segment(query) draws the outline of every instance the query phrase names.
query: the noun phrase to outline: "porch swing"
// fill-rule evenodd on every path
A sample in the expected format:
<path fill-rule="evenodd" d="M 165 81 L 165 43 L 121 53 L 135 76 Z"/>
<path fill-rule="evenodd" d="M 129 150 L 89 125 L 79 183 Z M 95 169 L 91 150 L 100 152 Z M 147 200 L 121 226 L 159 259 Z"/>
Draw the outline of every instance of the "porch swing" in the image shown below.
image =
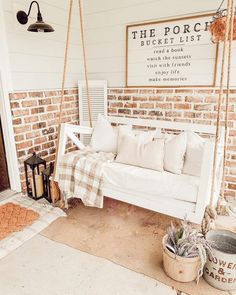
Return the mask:
<path fill-rule="evenodd" d="M 219 159 L 223 157 L 223 182 L 225 179 L 225 171 L 228 128 L 229 97 L 231 56 L 232 26 L 231 27 L 231 38 L 229 44 L 228 63 L 227 90 L 226 100 L 225 125 L 226 133 L 221 126 L 220 115 L 223 99 L 224 75 L 227 37 L 225 37 L 224 43 L 221 74 L 216 126 L 165 121 L 160 121 L 119 117 L 112 116 L 107 118 L 110 123 L 118 124 L 129 124 L 133 126 L 139 126 L 164 130 L 170 129 L 174 131 L 190 131 L 207 134 L 209 137 L 215 135 L 215 142 L 205 141 L 203 149 L 203 157 L 201 165 L 201 173 L 198 182 L 195 186 L 196 192 L 195 197 L 190 201 L 183 198 L 176 199 L 169 197 L 167 192 L 165 198 L 156 196 L 146 195 L 131 188 L 120 188 L 107 184 L 101 188 L 103 196 L 105 196 L 148 209 L 182 219 L 186 218 L 188 220 L 199 224 L 202 222 L 204 231 L 208 230 L 213 224 L 212 220 L 215 216 L 213 208 L 216 206 L 220 192 L 221 185 L 221 181 L 216 178 L 216 172 L 222 170 Z M 59 121 L 58 130 L 58 138 L 54 174 L 52 180 L 52 193 L 54 201 L 60 196 L 60 191 L 57 183 L 59 179 L 59 163 L 66 151 L 66 143 L 69 138 L 81 151 L 85 148 L 84 144 L 76 135 L 91 135 L 93 131 L 92 120 L 92 110 L 87 69 L 87 65 L 85 45 L 81 1 L 78 1 L 80 20 L 80 27 L 82 42 L 84 70 L 86 90 L 90 127 L 84 126 L 73 125 L 62 123 L 62 114 L 64 98 L 65 82 L 67 69 L 68 53 L 69 46 L 73 0 L 70 0 L 70 6 L 68 24 L 64 66 L 62 84 Z M 233 14 L 231 0 L 228 0 L 228 10 L 226 36 L 228 36 L 229 30 L 229 24 Z M 182 185 L 187 187 L 189 180 L 188 178 L 182 178 Z M 166 180 L 167 184 L 170 179 L 168 175 Z M 223 192 L 220 201 L 224 195 L 224 188 Z M 118 174 L 125 172 L 117 171 Z M 191 189 L 187 191 L 191 193 Z"/>

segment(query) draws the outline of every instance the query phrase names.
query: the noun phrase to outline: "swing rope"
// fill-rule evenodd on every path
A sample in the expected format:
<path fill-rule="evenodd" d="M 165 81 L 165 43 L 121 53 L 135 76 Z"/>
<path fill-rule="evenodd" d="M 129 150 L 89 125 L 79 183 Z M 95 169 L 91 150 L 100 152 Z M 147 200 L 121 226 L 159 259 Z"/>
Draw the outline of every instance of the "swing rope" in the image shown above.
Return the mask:
<path fill-rule="evenodd" d="M 217 109 L 216 133 L 215 140 L 214 149 L 213 168 L 212 172 L 211 193 L 210 202 L 205 211 L 204 217 L 202 223 L 202 230 L 204 234 L 214 227 L 215 220 L 217 215 L 216 211 L 213 206 L 214 198 L 215 186 L 215 182 L 218 158 L 218 150 L 220 139 L 220 116 L 222 108 L 223 100 L 224 85 L 225 73 L 225 68 L 227 49 L 228 39 L 229 41 L 228 58 L 227 85 L 226 105 L 225 118 L 225 125 L 226 129 L 225 132 L 224 139 L 223 174 L 222 180 L 223 182 L 223 198 L 225 193 L 225 170 L 227 146 L 228 117 L 229 107 L 230 80 L 231 57 L 232 53 L 232 49 L 231 45 L 233 37 L 233 26 L 234 12 L 233 10 L 234 0 L 228 0 L 227 9 L 226 25 L 224 41 L 223 46 L 223 50 L 221 67 L 220 88 Z M 218 206 L 222 197 L 222 195 L 219 199 Z M 229 28 L 231 23 L 231 29 Z M 230 32 L 230 38 L 228 37 Z"/>
<path fill-rule="evenodd" d="M 63 107 L 65 96 L 65 83 L 67 74 L 68 64 L 69 48 L 71 33 L 72 12 L 73 10 L 73 0 L 70 0 L 67 28 L 66 43 L 64 55 L 64 61 L 62 81 L 61 90 L 61 94 L 59 111 L 58 128 L 57 127 L 58 132 L 56 148 L 56 154 L 55 159 L 54 170 L 51 182 L 52 194 L 51 193 L 53 202 L 57 201 L 60 197 L 60 191 L 57 183 L 54 179 L 56 174 L 59 145 L 61 126 L 63 115 Z M 84 72 L 86 84 L 86 90 L 88 105 L 89 119 L 90 123 L 90 127 L 92 127 L 92 120 L 91 101 L 89 93 L 88 78 L 87 65 L 85 45 L 83 18 L 81 0 L 78 0 L 78 5 L 80 21 L 80 28 L 82 44 L 83 52 L 83 56 Z"/>
<path fill-rule="evenodd" d="M 88 110 L 89 117 L 90 127 L 92 127 L 92 117 L 91 102 L 91 98 L 89 92 L 88 78 L 87 63 L 87 59 L 85 45 L 84 30 L 83 21 L 83 17 L 81 0 L 78 0 L 78 4 L 80 20 L 80 27 L 82 43 L 83 53 L 83 57 L 84 73 L 86 85 L 86 94 L 87 98 Z"/>
<path fill-rule="evenodd" d="M 227 82 L 226 102 L 225 100 L 226 107 L 225 112 L 225 121 L 224 128 L 225 126 L 224 141 L 223 164 L 222 183 L 222 193 L 220 197 L 219 201 L 217 205 L 217 210 L 218 214 L 224 214 L 226 213 L 223 205 L 223 201 L 225 200 L 226 182 L 225 184 L 226 176 L 227 152 L 228 144 L 228 136 L 229 108 L 229 102 L 230 90 L 231 74 L 232 54 L 232 44 L 234 29 L 234 4 L 235 0 L 231 0 L 231 6 L 230 17 L 231 15 L 230 23 L 229 42 L 228 55 Z"/>

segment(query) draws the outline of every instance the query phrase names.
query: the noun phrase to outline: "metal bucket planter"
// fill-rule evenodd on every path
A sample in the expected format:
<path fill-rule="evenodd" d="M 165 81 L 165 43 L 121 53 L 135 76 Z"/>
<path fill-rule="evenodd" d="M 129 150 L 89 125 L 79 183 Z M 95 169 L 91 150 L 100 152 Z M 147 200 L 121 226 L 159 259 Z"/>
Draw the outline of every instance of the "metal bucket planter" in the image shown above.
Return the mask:
<path fill-rule="evenodd" d="M 200 259 L 199 257 L 189 258 L 183 257 L 176 255 L 170 251 L 166 248 L 165 243 L 167 236 L 164 236 L 162 241 L 163 255 L 163 263 L 164 269 L 167 275 L 171 278 L 179 282 L 189 282 L 195 280 L 197 277 L 200 263 Z"/>
<path fill-rule="evenodd" d="M 236 290 L 236 234 L 232 232 L 224 230 L 212 230 L 207 233 L 206 238 L 208 241 L 212 241 L 214 243 L 212 247 L 213 249 L 213 257 L 209 257 L 205 266 L 204 271 L 204 277 L 207 282 L 214 287 L 221 290 L 228 291 Z"/>

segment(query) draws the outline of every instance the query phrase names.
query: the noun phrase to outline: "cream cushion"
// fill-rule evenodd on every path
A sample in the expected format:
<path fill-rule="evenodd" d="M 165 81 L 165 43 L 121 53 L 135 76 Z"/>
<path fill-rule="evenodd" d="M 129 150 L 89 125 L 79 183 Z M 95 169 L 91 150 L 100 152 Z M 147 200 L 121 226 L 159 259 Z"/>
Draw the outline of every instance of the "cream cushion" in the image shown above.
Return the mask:
<path fill-rule="evenodd" d="M 93 131 L 91 140 L 90 144 L 91 148 L 95 151 L 110 152 L 115 153 L 117 149 L 117 132 L 111 125 L 108 121 L 105 116 L 99 114 L 98 117 L 96 124 Z"/>
<path fill-rule="evenodd" d="M 145 143 L 140 142 L 139 138 L 128 136 L 123 136 L 118 147 L 118 152 L 116 162 L 151 169 L 161 171 L 163 171 L 164 145 L 164 139 L 159 139 Z"/>
<path fill-rule="evenodd" d="M 95 151 L 100 152 L 106 152 L 117 153 L 117 149 L 118 139 L 119 133 L 123 134 L 127 134 L 132 128 L 132 126 L 130 125 L 122 125 L 118 127 L 113 127 L 111 124 L 104 115 L 99 114 L 98 117 L 96 124 L 93 131 L 92 136 L 90 143 L 90 147 Z"/>
<path fill-rule="evenodd" d="M 191 131 L 187 131 L 187 146 L 185 160 L 183 169 L 183 173 L 186 174 L 196 176 L 200 176 L 201 171 L 201 167 L 203 156 L 204 142 L 205 140 L 197 134 Z"/>
<path fill-rule="evenodd" d="M 187 140 L 187 136 L 186 132 L 185 132 L 178 135 L 172 136 L 167 136 L 169 137 L 165 140 L 164 161 L 164 170 L 177 174 L 181 174 L 183 169 L 185 153 L 186 153 Z"/>

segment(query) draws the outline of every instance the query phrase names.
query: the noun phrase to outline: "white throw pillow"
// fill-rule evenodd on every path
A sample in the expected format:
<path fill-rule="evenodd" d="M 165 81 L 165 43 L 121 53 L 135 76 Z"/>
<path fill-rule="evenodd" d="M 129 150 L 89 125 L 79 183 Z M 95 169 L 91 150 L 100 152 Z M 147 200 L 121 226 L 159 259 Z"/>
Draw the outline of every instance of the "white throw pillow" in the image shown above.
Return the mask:
<path fill-rule="evenodd" d="M 111 126 L 110 122 L 107 120 L 105 116 L 99 114 L 98 117 L 97 122 L 94 128 L 90 144 L 91 148 L 95 151 L 109 152 L 116 153 L 117 147 L 117 130 Z"/>
<path fill-rule="evenodd" d="M 177 174 L 181 174 L 183 169 L 185 153 L 186 153 L 187 140 L 187 136 L 186 132 L 185 132 L 178 135 L 172 137 L 172 136 L 167 139 L 166 138 L 165 144 L 164 165 L 164 170 Z"/>
<path fill-rule="evenodd" d="M 204 139 L 195 133 L 191 131 L 187 131 L 187 144 L 186 155 L 183 169 L 183 173 L 195 176 L 200 176 L 201 170 L 202 161 L 203 157 Z"/>
<path fill-rule="evenodd" d="M 132 126 L 130 125 L 122 125 L 118 127 L 113 127 L 111 124 L 104 115 L 99 114 L 98 117 L 96 124 L 93 131 L 92 136 L 90 143 L 91 148 L 95 151 L 100 152 L 106 152 L 117 153 L 118 135 L 120 133 L 125 134 L 129 132 L 132 128 Z"/>
<path fill-rule="evenodd" d="M 118 148 L 118 152 L 117 156 L 116 161 L 117 162 L 129 165 L 137 166 L 141 167 L 155 170 L 159 171 L 163 171 L 164 147 L 164 139 L 158 139 L 154 141 L 150 141 L 147 143 L 141 143 L 138 138 L 129 136 L 124 136 L 120 142 L 120 144 Z"/>
<path fill-rule="evenodd" d="M 131 125 L 127 125 L 123 126 L 121 125 L 119 126 L 118 139 L 118 150 L 121 141 L 124 136 L 126 136 L 138 139 L 139 143 L 146 143 L 151 141 L 155 138 L 160 134 L 160 132 L 159 130 L 143 131 L 137 133 L 137 130 L 133 130 Z M 129 128 L 126 127 L 129 126 Z"/>

